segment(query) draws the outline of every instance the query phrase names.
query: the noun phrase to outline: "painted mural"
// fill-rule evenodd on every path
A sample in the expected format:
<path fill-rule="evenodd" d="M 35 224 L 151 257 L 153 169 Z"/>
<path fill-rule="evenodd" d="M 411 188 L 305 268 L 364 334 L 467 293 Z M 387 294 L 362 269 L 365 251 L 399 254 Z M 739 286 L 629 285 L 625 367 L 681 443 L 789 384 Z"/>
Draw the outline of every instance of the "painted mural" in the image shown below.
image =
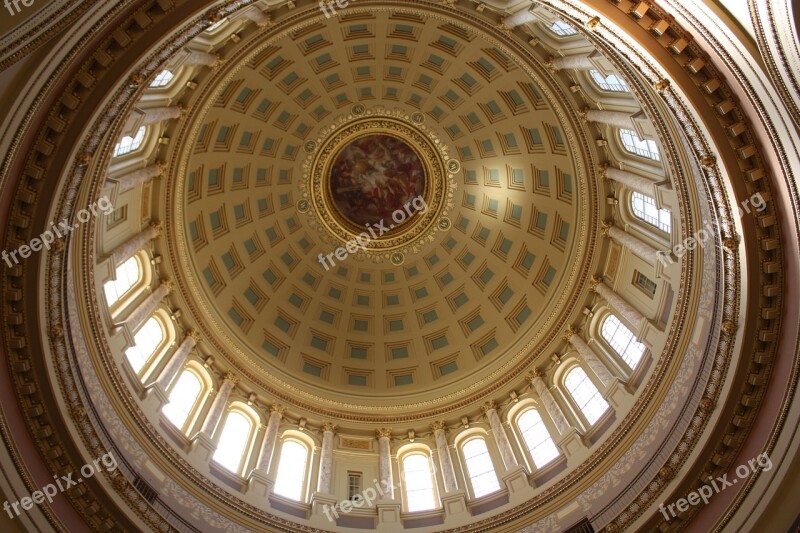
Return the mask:
<path fill-rule="evenodd" d="M 388 227 L 392 213 L 414 198 L 424 193 L 425 185 L 425 174 L 421 160 L 414 150 L 401 140 L 391 136 L 379 134 L 358 138 L 346 146 L 336 158 L 331 168 L 330 189 L 335 206 L 344 218 L 360 226 L 386 221 Z"/>

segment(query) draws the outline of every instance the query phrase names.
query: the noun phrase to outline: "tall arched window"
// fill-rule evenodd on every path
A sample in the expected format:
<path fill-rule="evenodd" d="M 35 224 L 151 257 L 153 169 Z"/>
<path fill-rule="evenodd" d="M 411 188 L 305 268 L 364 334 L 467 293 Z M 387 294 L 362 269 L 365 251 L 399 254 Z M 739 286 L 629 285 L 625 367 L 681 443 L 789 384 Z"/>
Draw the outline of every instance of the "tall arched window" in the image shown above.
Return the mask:
<path fill-rule="evenodd" d="M 632 331 L 625 326 L 615 315 L 608 315 L 603 321 L 601 329 L 601 335 L 621 358 L 625 361 L 628 366 L 632 369 L 636 367 L 645 351 L 645 345 L 637 341 Z"/>
<path fill-rule="evenodd" d="M 483 438 L 478 437 L 470 440 L 463 445 L 462 451 L 466 465 L 467 472 L 473 491 L 474 496 L 477 498 L 496 491 L 500 489 L 499 483 L 489 451 Z"/>
<path fill-rule="evenodd" d="M 658 209 L 653 198 L 637 192 L 631 194 L 631 209 L 634 215 L 641 220 L 667 233 L 671 233 L 671 211 L 667 209 Z"/>
<path fill-rule="evenodd" d="M 633 131 L 625 129 L 620 129 L 619 133 L 623 146 L 627 151 L 655 161 L 660 161 L 660 151 L 655 141 L 651 140 L 645 140 L 639 139 L 638 135 Z"/>
<path fill-rule="evenodd" d="M 303 501 L 303 490 L 305 486 L 309 449 L 305 444 L 293 439 L 286 439 L 282 445 L 274 489 L 275 493 L 297 501 Z"/>
<path fill-rule="evenodd" d="M 429 510 L 436 508 L 435 493 L 434 493 L 432 469 L 429 457 L 421 453 L 410 453 L 404 457 L 402 462 L 403 472 L 404 487 L 408 510 L 410 512 Z"/>
<path fill-rule="evenodd" d="M 228 470 L 235 473 L 241 473 L 245 457 L 244 456 L 247 450 L 253 428 L 253 423 L 251 419 L 243 413 L 237 410 L 233 410 L 228 413 L 213 457 L 214 461 Z"/>
<path fill-rule="evenodd" d="M 129 136 L 124 136 L 115 146 L 113 153 L 113 157 L 119 157 L 137 150 L 142 144 L 144 140 L 146 132 L 146 127 L 142 126 L 139 129 L 133 137 Z"/>
<path fill-rule="evenodd" d="M 554 459 L 559 456 L 559 451 L 551 437 L 541 417 L 536 409 L 529 409 L 517 418 L 517 425 L 527 448 L 534 463 L 537 468 L 541 468 Z"/>
<path fill-rule="evenodd" d="M 579 32 L 577 30 L 568 24 L 560 20 L 557 20 L 551 25 L 550 30 L 557 35 L 564 37 L 565 36 L 570 36 L 575 35 Z"/>
<path fill-rule="evenodd" d="M 133 256 L 125 261 L 116 268 L 114 279 L 109 281 L 104 284 L 104 290 L 108 306 L 112 306 L 116 303 L 135 286 L 141 281 L 143 273 L 141 265 L 137 256 Z"/>
<path fill-rule="evenodd" d="M 154 317 L 150 317 L 139 329 L 134 336 L 134 345 L 130 347 L 126 350 L 125 354 L 133 370 L 138 374 L 146 365 L 154 355 L 159 347 L 165 339 L 165 332 L 159 320 Z"/>
<path fill-rule="evenodd" d="M 162 70 L 154 79 L 150 86 L 150 87 L 155 88 L 161 88 L 167 86 L 171 82 L 175 75 L 169 70 Z"/>
<path fill-rule="evenodd" d="M 169 396 L 169 402 L 164 407 L 162 412 L 171 423 L 178 428 L 183 430 L 190 413 L 192 412 L 199 398 L 202 388 L 202 384 L 199 377 L 193 372 L 189 370 L 184 370 L 178 379 Z"/>
<path fill-rule="evenodd" d="M 625 80 L 616 74 L 612 74 L 605 76 L 596 70 L 591 70 L 590 74 L 594 82 L 602 89 L 606 91 L 617 92 L 629 92 L 630 90 Z"/>
<path fill-rule="evenodd" d="M 570 394 L 591 426 L 605 413 L 609 406 L 599 391 L 582 368 L 576 366 L 567 374 L 564 380 L 565 385 Z"/>

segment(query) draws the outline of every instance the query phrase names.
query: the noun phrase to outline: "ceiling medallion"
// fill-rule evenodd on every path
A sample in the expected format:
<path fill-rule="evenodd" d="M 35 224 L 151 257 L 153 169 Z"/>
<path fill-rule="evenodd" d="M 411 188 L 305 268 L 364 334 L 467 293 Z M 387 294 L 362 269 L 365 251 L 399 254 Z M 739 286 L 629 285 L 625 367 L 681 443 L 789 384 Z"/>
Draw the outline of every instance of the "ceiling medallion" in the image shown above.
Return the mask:
<path fill-rule="evenodd" d="M 449 227 L 448 213 L 454 206 L 455 176 L 461 169 L 460 161 L 448 157 L 448 147 L 418 117 L 399 110 L 381 108 L 369 109 L 361 103 L 351 108 L 351 113 L 340 117 L 321 131 L 317 139 L 306 144 L 308 154 L 302 165 L 303 175 L 300 185 L 302 196 L 297 209 L 308 217 L 309 224 L 319 232 L 321 238 L 334 246 L 342 246 L 357 241 L 360 247 L 354 257 L 381 262 L 403 263 L 406 254 L 418 252 L 425 244 L 433 241 L 437 232 Z"/>

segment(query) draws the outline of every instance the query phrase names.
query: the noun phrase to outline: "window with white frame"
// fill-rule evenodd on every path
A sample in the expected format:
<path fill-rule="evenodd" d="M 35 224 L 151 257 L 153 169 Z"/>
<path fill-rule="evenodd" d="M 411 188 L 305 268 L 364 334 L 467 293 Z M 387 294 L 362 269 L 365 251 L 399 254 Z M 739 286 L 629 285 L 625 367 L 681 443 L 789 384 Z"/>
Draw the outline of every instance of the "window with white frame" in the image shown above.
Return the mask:
<path fill-rule="evenodd" d="M 114 279 L 109 281 L 104 284 L 104 290 L 108 307 L 112 306 L 116 303 L 134 287 L 140 282 L 143 273 L 139 259 L 134 256 L 121 263 L 115 270 Z"/>
<path fill-rule="evenodd" d="M 134 136 L 124 136 L 115 146 L 113 153 L 113 157 L 119 157 L 132 152 L 140 148 L 145 138 L 146 132 L 146 127 L 141 126 Z"/>
<path fill-rule="evenodd" d="M 162 70 L 154 79 L 150 86 L 150 87 L 155 88 L 161 88 L 167 86 L 171 82 L 175 75 L 169 70 Z"/>
<path fill-rule="evenodd" d="M 214 461 L 226 469 L 237 474 L 241 472 L 245 456 L 253 428 L 253 423 L 251 419 L 243 413 L 236 410 L 231 410 L 228 414 L 225 420 L 216 450 L 213 457 Z"/>
<path fill-rule="evenodd" d="M 283 442 L 280 456 L 274 489 L 275 493 L 290 499 L 298 501 L 304 501 L 303 493 L 305 485 L 309 450 L 307 446 L 299 441 L 292 439 L 288 439 Z"/>
<path fill-rule="evenodd" d="M 500 486 L 498 480 L 490 454 L 484 439 L 479 437 L 471 439 L 462 446 L 462 451 L 469 480 L 472 487 L 474 496 L 478 498 L 499 490 Z"/>
<path fill-rule="evenodd" d="M 134 371 L 138 374 L 146 365 L 155 354 L 158 347 L 162 344 L 165 339 L 165 334 L 164 329 L 159 320 L 154 317 L 150 317 L 139 329 L 134 336 L 134 345 L 128 348 L 125 352 L 126 357 Z"/>
<path fill-rule="evenodd" d="M 660 151 L 656 142 L 652 140 L 643 140 L 638 137 L 637 133 L 631 130 L 621 129 L 619 131 L 620 138 L 625 149 L 629 152 L 656 161 L 660 161 Z"/>
<path fill-rule="evenodd" d="M 560 452 L 551 437 L 539 413 L 536 409 L 528 409 L 517 418 L 517 426 L 522 436 L 524 442 L 532 458 L 536 468 L 541 468 L 559 456 Z"/>
<path fill-rule="evenodd" d="M 591 426 L 597 422 L 609 407 L 608 403 L 604 399 L 599 391 L 582 368 L 577 366 L 568 372 L 564 380 L 565 386 L 573 399 Z"/>
<path fill-rule="evenodd" d="M 649 278 L 648 276 L 637 270 L 634 270 L 633 284 L 643 292 L 649 297 L 652 298 L 655 296 L 657 289 L 657 283 Z"/>
<path fill-rule="evenodd" d="M 162 411 L 167 419 L 175 426 L 180 429 L 183 429 L 190 414 L 198 401 L 202 388 L 202 384 L 200 378 L 193 372 L 189 370 L 184 370 L 179 377 L 169 396 L 169 401 L 164 407 Z"/>
<path fill-rule="evenodd" d="M 652 197 L 644 195 L 638 192 L 631 193 L 631 210 L 634 215 L 641 220 L 667 233 L 671 233 L 671 211 L 668 209 L 659 209 L 656 205 L 655 201 Z"/>
<path fill-rule="evenodd" d="M 568 24 L 560 20 L 556 20 L 550 27 L 550 30 L 557 35 L 564 37 L 565 36 L 570 36 L 575 35 L 579 32 L 575 28 Z"/>
<path fill-rule="evenodd" d="M 623 93 L 626 92 L 630 92 L 627 82 L 621 77 L 616 74 L 612 74 L 605 76 L 597 70 L 591 70 L 590 74 L 594 82 L 602 89 L 606 91 Z"/>
<path fill-rule="evenodd" d="M 608 315 L 603 321 L 601 329 L 601 335 L 612 348 L 625 362 L 632 369 L 636 368 L 645 351 L 645 345 L 637 341 L 632 331 L 625 326 L 615 315 Z"/>
<path fill-rule="evenodd" d="M 421 453 L 410 453 L 403 458 L 402 463 L 403 471 L 404 487 L 408 511 L 412 512 L 436 509 L 436 505 L 431 464 L 429 457 Z"/>

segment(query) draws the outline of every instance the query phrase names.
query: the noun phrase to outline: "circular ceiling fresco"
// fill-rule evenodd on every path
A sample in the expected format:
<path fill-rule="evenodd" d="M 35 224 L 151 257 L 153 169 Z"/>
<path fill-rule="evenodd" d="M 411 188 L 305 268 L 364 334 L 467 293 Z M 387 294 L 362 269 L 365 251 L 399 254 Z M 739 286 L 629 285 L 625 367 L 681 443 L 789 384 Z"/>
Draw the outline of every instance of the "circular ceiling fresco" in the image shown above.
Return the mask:
<path fill-rule="evenodd" d="M 350 141 L 336 156 L 329 174 L 329 190 L 334 204 L 340 215 L 356 226 L 368 226 L 378 225 L 382 222 L 391 230 L 408 222 L 413 213 L 411 209 L 413 199 L 419 197 L 424 198 L 426 180 L 424 168 L 420 156 L 402 139 L 386 134 L 369 134 Z M 406 216 L 399 215 L 392 217 L 395 211 L 406 212 Z"/>

